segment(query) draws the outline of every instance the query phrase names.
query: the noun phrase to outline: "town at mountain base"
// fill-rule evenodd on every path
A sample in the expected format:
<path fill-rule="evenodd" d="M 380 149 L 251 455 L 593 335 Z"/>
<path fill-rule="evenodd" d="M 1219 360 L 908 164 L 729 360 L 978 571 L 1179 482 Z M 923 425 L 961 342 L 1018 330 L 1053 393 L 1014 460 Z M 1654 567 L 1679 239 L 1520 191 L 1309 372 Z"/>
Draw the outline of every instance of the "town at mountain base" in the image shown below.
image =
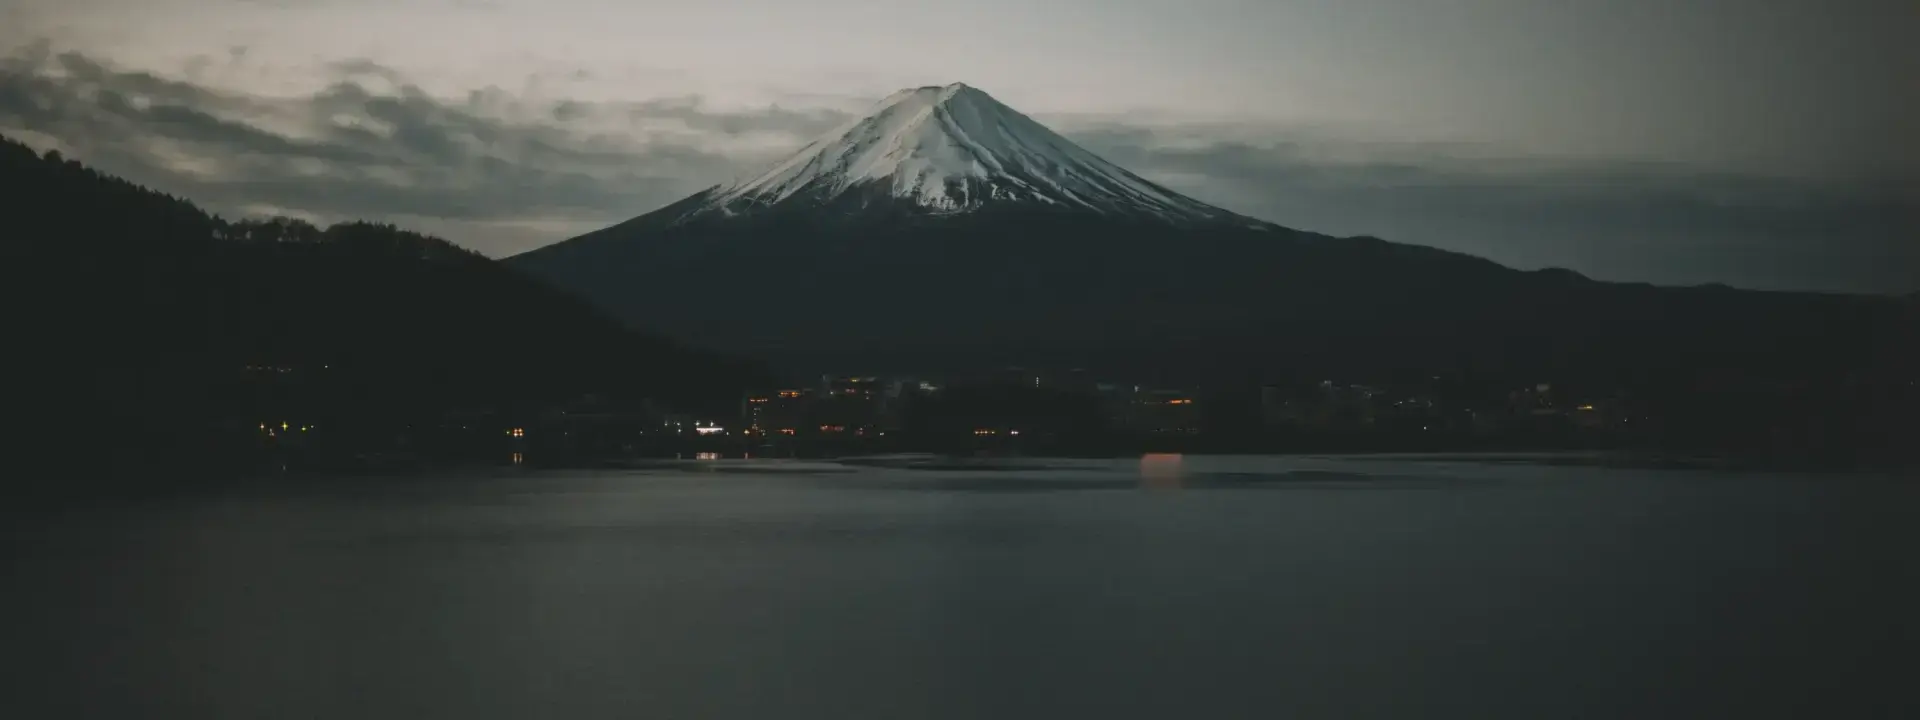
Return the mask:
<path fill-rule="evenodd" d="M 1919 328 L 1913 303 L 1893 298 L 1598 282 L 1564 269 L 1520 271 L 1467 255 L 1366 237 L 1335 238 L 1234 214 L 1153 184 L 1098 158 L 974 88 L 958 85 L 905 89 L 759 174 L 713 188 L 611 227 L 510 258 L 506 262 L 581 294 L 632 325 L 804 373 L 961 373 L 1011 365 L 1189 387 L 1442 376 L 1490 387 L 1527 388 L 1544 381 L 1608 388 L 1665 406 L 1666 416 L 1760 444 L 1790 422 L 1820 424 L 1823 436 L 1877 433 L 1911 414 L 1894 404 L 1913 393 Z"/>
<path fill-rule="evenodd" d="M 1920 434 L 1914 300 L 1600 284 L 1565 270 L 1520 273 L 1470 256 L 1367 238 L 1332 238 L 1229 215 L 1171 217 L 1008 197 L 977 204 L 894 202 L 891 184 L 819 185 L 781 200 L 714 203 L 723 187 L 616 227 L 501 264 L 399 228 L 351 222 L 323 230 L 294 220 L 225 222 L 187 203 L 11 142 L 0 142 L 9 224 L 2 272 L 17 379 L 4 436 L 47 471 L 19 478 L 12 489 L 98 496 L 159 490 L 279 468 L 327 472 L 456 464 L 593 464 L 701 452 L 837 455 L 913 450 L 998 453 L 1291 452 L 1608 447 L 1671 453 L 1740 453 L 1834 466 L 1912 461 L 1898 438 Z M 891 426 L 866 428 L 851 396 L 806 390 L 824 372 L 953 378 L 888 408 Z M 754 410 L 783 405 L 805 424 L 779 439 L 751 426 Z M 1009 364 L 1062 381 L 1004 383 Z M 1478 419 L 1487 407 L 1526 421 L 1510 428 Z M 558 281 L 584 300 L 515 271 L 514 265 Z"/>

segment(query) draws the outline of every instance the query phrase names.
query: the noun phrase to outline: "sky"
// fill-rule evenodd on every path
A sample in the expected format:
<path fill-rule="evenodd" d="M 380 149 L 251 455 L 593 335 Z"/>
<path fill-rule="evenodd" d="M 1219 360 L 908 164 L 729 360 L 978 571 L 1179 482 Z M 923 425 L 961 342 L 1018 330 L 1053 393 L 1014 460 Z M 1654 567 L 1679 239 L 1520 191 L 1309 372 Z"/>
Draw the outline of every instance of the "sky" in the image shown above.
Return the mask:
<path fill-rule="evenodd" d="M 767 165 L 899 88 L 965 81 L 1137 173 L 1209 203 L 1299 229 L 1441 246 L 1522 268 L 1565 267 L 1606 280 L 1861 292 L 1920 291 L 1920 7 L 1907 0 L 1085 0 L 703 0 L 8 0 L 0 5 L 0 133 L 236 216 L 281 214 L 327 222 L 358 218 L 392 222 L 502 257 L 609 225 Z"/>

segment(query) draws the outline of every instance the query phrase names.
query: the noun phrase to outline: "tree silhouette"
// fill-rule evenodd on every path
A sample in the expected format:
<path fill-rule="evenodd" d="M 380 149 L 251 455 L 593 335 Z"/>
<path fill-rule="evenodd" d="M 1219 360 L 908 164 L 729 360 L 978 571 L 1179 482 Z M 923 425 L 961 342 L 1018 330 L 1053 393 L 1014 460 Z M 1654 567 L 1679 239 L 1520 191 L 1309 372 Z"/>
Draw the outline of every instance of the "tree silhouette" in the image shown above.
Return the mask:
<path fill-rule="evenodd" d="M 262 423 L 297 412 L 366 442 L 439 419 L 450 412 L 528 413 L 591 392 L 634 407 L 646 400 L 686 411 L 732 408 L 745 385 L 765 382 L 759 367 L 631 331 L 579 299 L 443 240 L 381 224 L 354 222 L 322 228 L 295 218 L 225 221 L 189 203 L 92 170 L 51 151 L 41 156 L 22 144 L 0 137 L 0 178 L 5 178 L 4 280 L 10 324 L 9 352 L 22 368 L 9 438 L 78 463 L 88 474 L 154 478 L 169 463 L 203 468 L 211 460 L 242 458 Z M 247 368 L 273 368 L 271 382 Z"/>

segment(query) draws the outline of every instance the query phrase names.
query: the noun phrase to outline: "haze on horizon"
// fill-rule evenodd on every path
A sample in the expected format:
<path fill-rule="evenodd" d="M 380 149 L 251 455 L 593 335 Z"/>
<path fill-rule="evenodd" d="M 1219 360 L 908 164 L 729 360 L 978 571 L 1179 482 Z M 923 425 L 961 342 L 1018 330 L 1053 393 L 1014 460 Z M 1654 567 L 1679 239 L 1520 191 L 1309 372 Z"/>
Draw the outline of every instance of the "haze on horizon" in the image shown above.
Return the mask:
<path fill-rule="evenodd" d="M 1919 127 L 1920 15 L 1904 0 L 1436 0 L 1186 0 L 902 2 L 734 0 L 682 3 L 571 0 L 19 0 L 0 10 L 0 132 L 230 214 L 289 214 L 323 222 L 364 217 L 434 233 L 501 257 L 621 221 L 772 162 L 897 88 L 966 81 L 1112 161 L 1194 198 L 1291 227 L 1445 247 L 1523 268 L 1565 266 L 1602 279 L 1873 292 L 1920 291 L 1920 152 L 1910 128 Z"/>

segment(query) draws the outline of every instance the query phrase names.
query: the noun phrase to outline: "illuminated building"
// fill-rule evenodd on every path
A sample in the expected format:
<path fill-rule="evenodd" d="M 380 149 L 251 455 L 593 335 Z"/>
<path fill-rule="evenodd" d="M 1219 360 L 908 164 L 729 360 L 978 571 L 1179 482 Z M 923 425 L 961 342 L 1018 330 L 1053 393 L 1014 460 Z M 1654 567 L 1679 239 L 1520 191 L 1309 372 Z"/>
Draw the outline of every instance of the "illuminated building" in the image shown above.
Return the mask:
<path fill-rule="evenodd" d="M 879 378 L 870 376 L 837 376 L 828 375 L 822 376 L 820 391 L 824 397 L 874 397 L 883 389 Z"/>
<path fill-rule="evenodd" d="M 800 389 L 783 389 L 767 393 L 750 395 L 743 402 L 742 421 L 748 434 L 762 437 L 775 434 L 794 435 L 798 432 L 780 432 L 784 429 L 795 429 L 808 426 L 812 392 Z"/>
<path fill-rule="evenodd" d="M 1200 418 L 1199 405 L 1189 393 L 1172 390 L 1135 391 L 1125 419 L 1125 427 L 1135 432 L 1151 434 L 1196 434 L 1200 428 Z"/>
<path fill-rule="evenodd" d="M 841 434 L 879 426 L 880 408 L 885 388 L 878 377 L 866 376 L 829 376 L 821 377 L 820 394 L 810 406 L 808 416 L 809 421 L 800 427 L 819 427 L 822 434 Z M 825 428 L 842 428 L 836 431 Z"/>

